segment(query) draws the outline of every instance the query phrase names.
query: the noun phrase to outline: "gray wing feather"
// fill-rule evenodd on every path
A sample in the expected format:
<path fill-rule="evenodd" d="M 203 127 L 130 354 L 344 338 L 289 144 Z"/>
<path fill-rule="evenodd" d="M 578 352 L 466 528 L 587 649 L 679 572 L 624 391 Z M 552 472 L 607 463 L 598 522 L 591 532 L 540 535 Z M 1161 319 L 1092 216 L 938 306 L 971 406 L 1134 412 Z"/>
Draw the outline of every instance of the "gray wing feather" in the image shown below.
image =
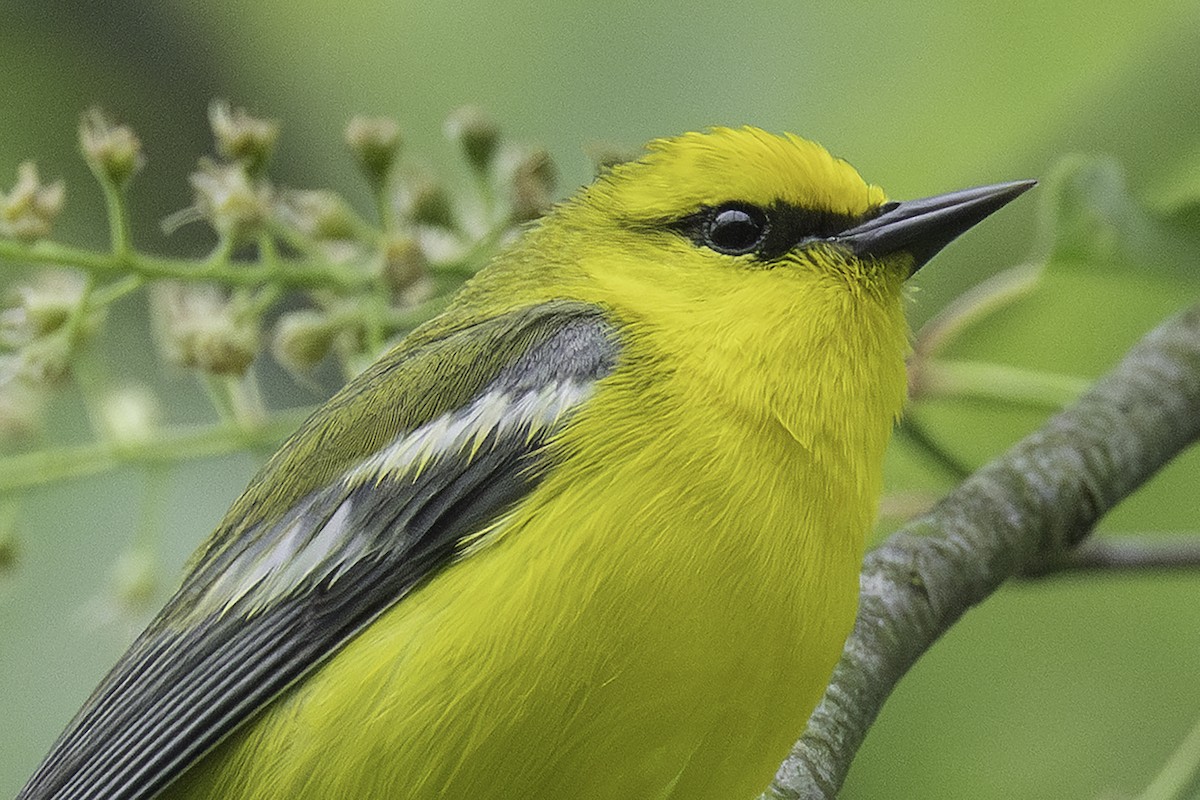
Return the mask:
<path fill-rule="evenodd" d="M 470 450 L 444 451 L 415 473 L 381 471 L 334 483 L 309 494 L 280 518 L 246 534 L 214 558 L 201 562 L 166 608 L 98 688 L 20 794 L 17 800 L 143 800 L 154 796 L 188 766 L 263 706 L 334 653 L 343 643 L 457 556 L 463 538 L 483 528 L 536 486 L 549 465 L 541 452 L 547 439 L 570 417 L 569 412 L 550 426 L 523 425 L 486 431 Z M 491 395 L 519 398 L 565 382 L 588 386 L 611 372 L 618 356 L 613 331 L 595 308 L 566 304 L 549 331 L 476 392 L 475 400 Z M 298 563 L 306 564 L 301 575 L 287 573 Z"/>

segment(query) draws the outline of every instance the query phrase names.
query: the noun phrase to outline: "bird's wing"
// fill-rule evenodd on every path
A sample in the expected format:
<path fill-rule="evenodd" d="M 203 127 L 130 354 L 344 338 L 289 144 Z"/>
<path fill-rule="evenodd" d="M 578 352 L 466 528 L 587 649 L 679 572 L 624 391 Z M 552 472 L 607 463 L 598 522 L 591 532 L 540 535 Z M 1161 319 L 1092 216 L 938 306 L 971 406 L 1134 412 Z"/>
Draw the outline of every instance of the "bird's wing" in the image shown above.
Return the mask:
<path fill-rule="evenodd" d="M 612 331 L 594 307 L 556 301 L 410 344 L 317 412 L 269 463 L 194 562 L 179 591 L 105 679 L 56 744 L 17 800 L 135 800 L 151 797 L 282 690 L 304 676 L 404 595 L 453 560 L 467 538 L 495 520 L 537 484 L 548 463 L 542 448 L 615 365 L 618 350 Z M 354 457 L 330 456 L 349 440 Z M 318 477 L 296 478 L 297 465 Z"/>

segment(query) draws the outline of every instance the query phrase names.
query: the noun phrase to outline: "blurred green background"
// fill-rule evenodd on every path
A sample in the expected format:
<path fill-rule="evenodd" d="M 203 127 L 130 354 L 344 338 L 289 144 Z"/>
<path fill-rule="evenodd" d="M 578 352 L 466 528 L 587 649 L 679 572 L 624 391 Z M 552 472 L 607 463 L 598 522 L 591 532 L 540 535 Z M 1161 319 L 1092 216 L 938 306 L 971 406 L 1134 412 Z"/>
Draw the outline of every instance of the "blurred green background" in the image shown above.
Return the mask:
<path fill-rule="evenodd" d="M 56 238 L 100 247 L 106 238 L 102 203 L 75 148 L 78 113 L 97 104 L 138 130 L 150 160 L 133 193 L 138 246 L 161 252 L 200 254 L 209 241 L 189 228 L 164 240 L 155 222 L 191 202 L 185 176 L 210 146 L 205 110 L 219 96 L 285 124 L 273 174 L 281 184 L 336 187 L 363 204 L 368 200 L 340 143 L 343 124 L 354 113 L 395 116 L 402 124 L 411 157 L 454 172 L 453 152 L 440 131 L 446 113 L 465 102 L 486 106 L 513 139 L 545 145 L 559 161 L 564 193 L 589 179 L 587 143 L 639 144 L 649 138 L 710 125 L 747 123 L 800 133 L 825 143 L 896 197 L 914 197 L 985 182 L 1031 177 L 1056 178 L 952 247 L 922 273 L 913 312 L 917 323 L 981 278 L 1041 253 L 1055 254 L 1035 295 L 974 328 L 954 354 L 1090 377 L 1098 374 L 1156 320 L 1194 300 L 1200 283 L 1187 216 L 1158 213 L 1200 195 L 1200 4 L 1181 2 L 1013 2 L 986 6 L 953 2 L 663 3 L 366 2 L 338 4 L 306 0 L 114 2 L 6 0 L 0 11 L 0 185 L 10 185 L 19 161 L 35 157 L 45 175 L 66 180 L 69 201 Z M 850 776 L 845 797 L 1122 797 L 1145 786 L 1200 714 L 1200 574 L 1090 577 L 1012 584 L 967 617 L 908 675 L 871 734 Z M 141 469 L 39 489 L 23 498 L 18 523 L 20 561 L 0 578 L 0 797 L 14 795 L 55 736 L 169 589 L 181 564 L 248 480 L 258 461 L 248 455 L 194 462 L 152 475 Z M 1029 429 L 1042 415 L 961 399 L 922 405 L 920 417 L 959 458 L 976 465 Z M 169 421 L 201 420 L 208 413 L 186 376 L 154 367 L 144 309 L 131 302 L 110 323 L 103 356 L 117 379 L 154 381 L 167 396 Z M 1184 458 L 1104 524 L 1112 532 L 1198 529 L 1200 461 Z M 164 490 L 156 596 L 137 614 L 118 604 L 111 585 L 155 481 Z M 899 448 L 889 459 L 889 486 L 944 491 L 947 485 L 920 457 Z M 50 438 L 70 442 L 88 436 L 81 404 L 67 395 L 51 406 Z M 293 383 L 268 370 L 268 389 L 276 406 L 314 403 L 323 390 Z M 1108 154 L 1114 161 L 1055 166 L 1070 153 Z"/>

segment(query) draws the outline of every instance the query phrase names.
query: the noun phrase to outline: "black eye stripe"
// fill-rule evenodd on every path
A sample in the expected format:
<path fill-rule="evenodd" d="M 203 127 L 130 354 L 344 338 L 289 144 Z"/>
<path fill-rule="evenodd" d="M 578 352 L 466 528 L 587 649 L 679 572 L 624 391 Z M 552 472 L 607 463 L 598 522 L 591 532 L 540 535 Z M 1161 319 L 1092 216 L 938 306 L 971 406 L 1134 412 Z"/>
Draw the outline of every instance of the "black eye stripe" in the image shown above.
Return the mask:
<path fill-rule="evenodd" d="M 767 261 L 779 258 L 806 240 L 828 238 L 851 228 L 879 212 L 874 210 L 861 217 L 802 208 L 784 203 L 777 203 L 764 207 L 742 202 L 731 202 L 711 207 L 706 207 L 671 224 L 671 228 L 685 236 L 698 246 L 705 247 L 727 255 L 750 255 L 759 260 Z"/>

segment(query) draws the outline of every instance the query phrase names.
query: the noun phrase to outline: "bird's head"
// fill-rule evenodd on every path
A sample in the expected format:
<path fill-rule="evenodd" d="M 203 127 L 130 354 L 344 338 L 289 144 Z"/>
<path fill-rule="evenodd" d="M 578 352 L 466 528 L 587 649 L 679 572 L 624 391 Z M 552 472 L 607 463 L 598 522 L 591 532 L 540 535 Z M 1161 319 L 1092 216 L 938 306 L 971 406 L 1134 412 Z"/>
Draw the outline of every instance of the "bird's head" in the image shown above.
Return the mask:
<path fill-rule="evenodd" d="M 687 283 L 739 283 L 748 271 L 777 271 L 781 279 L 832 281 L 853 288 L 895 289 L 954 238 L 1034 185 L 1032 180 L 989 186 L 906 202 L 891 202 L 880 187 L 867 183 L 852 166 L 815 143 L 791 134 L 775 135 L 753 127 L 722 128 L 652 141 L 641 159 L 617 165 L 557 211 L 556 217 L 587 233 L 595 248 L 608 250 L 608 243 L 626 253 L 645 255 L 665 269 L 687 270 L 679 275 Z"/>
<path fill-rule="evenodd" d="M 613 167 L 545 217 L 498 267 L 492 297 L 505 293 L 512 302 L 568 297 L 607 307 L 618 322 L 643 335 L 630 337 L 656 348 L 658 362 L 674 364 L 728 396 L 743 393 L 743 405 L 761 407 L 765 392 L 773 405 L 791 402 L 805 387 L 844 387 L 847 396 L 879 395 L 879 417 L 890 420 L 903 398 L 903 358 L 908 345 L 902 298 L 904 281 L 954 238 L 1034 185 L 1032 181 L 998 184 L 906 202 L 890 201 L 882 189 L 864 181 L 853 167 L 815 143 L 793 135 L 774 135 L 753 127 L 721 128 L 650 142 L 643 157 Z"/>
<path fill-rule="evenodd" d="M 582 278 L 581 298 L 607 304 L 630 321 L 729 332 L 734 340 L 753 341 L 755 332 L 737 329 L 756 320 L 798 348 L 830 329 L 887 324 L 903 326 L 900 310 L 903 282 L 951 240 L 1032 186 L 1033 181 L 995 185 L 906 202 L 891 202 L 880 187 L 867 183 L 850 164 L 815 143 L 790 134 L 775 135 L 753 127 L 721 128 L 652 141 L 641 158 L 617 165 L 553 211 L 529 239 L 539 259 L 554 260 L 565 283 Z"/>
<path fill-rule="evenodd" d="M 740 128 L 720 128 L 651 141 L 641 158 L 615 165 L 542 219 L 499 266 L 497 278 L 517 278 L 516 295 L 543 294 L 521 290 L 524 282 L 556 292 L 584 277 L 600 284 L 630 282 L 714 301 L 752 285 L 783 288 L 796 282 L 898 296 L 902 283 L 952 240 L 1035 184 L 1030 180 L 981 187 L 905 202 L 890 201 L 880 187 L 866 182 L 853 167 L 818 144 L 792 134 L 776 135 L 747 125 Z"/>

